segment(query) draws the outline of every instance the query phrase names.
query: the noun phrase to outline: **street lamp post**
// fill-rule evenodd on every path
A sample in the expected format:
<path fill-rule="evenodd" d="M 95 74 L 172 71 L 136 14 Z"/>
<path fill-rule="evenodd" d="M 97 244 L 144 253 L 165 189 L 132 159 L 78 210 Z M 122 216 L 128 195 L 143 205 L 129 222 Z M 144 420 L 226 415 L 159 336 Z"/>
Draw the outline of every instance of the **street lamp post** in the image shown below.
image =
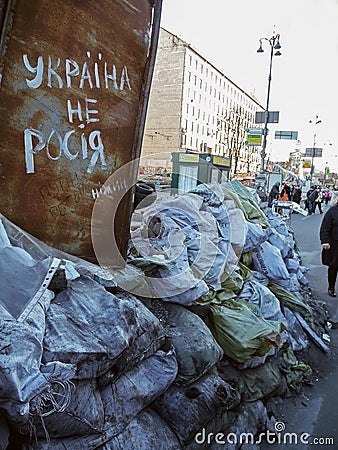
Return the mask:
<path fill-rule="evenodd" d="M 265 185 L 265 163 L 267 140 L 267 127 L 269 115 L 269 111 L 270 91 L 272 75 L 272 68 L 273 56 L 280 56 L 281 52 L 278 50 L 282 47 L 279 42 L 280 34 L 275 34 L 270 38 L 262 38 L 259 40 L 260 46 L 257 52 L 262 54 L 264 51 L 262 44 L 262 41 L 265 40 L 269 43 L 270 47 L 270 60 L 268 81 L 267 96 L 265 113 L 264 118 L 264 122 L 263 141 L 261 157 L 261 164 L 259 177 L 261 184 Z"/>
<path fill-rule="evenodd" d="M 310 178 L 310 184 L 312 184 L 312 180 L 314 171 L 314 159 L 315 155 L 316 139 L 316 128 L 314 128 L 313 146 L 311 153 L 311 159 Z M 310 120 L 309 123 L 313 123 L 314 125 L 314 127 L 318 124 L 322 122 L 321 121 L 318 116 L 317 114 L 315 117 L 315 120 Z"/>

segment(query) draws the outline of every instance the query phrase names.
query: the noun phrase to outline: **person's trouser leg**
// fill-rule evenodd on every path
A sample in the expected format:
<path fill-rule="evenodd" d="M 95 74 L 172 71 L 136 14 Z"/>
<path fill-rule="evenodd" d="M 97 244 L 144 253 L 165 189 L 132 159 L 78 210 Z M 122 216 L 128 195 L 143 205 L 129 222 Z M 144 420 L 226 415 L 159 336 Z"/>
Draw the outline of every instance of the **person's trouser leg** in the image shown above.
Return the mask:
<path fill-rule="evenodd" d="M 330 296 L 331 294 L 335 294 L 335 287 L 337 276 L 337 269 L 331 266 L 329 266 L 328 269 L 328 278 L 329 292 Z"/>

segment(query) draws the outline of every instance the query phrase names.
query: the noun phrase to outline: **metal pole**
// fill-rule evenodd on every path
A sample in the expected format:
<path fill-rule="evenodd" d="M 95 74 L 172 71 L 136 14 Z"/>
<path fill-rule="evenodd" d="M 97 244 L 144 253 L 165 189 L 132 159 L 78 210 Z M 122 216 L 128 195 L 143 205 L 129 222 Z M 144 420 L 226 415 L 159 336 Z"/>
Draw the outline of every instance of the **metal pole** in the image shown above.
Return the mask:
<path fill-rule="evenodd" d="M 312 147 L 311 157 L 312 155 L 311 161 L 310 178 L 310 184 L 312 184 L 312 180 L 314 168 L 313 162 L 314 163 L 315 146 L 316 144 L 316 133 L 314 133 L 313 148 Z"/>
<path fill-rule="evenodd" d="M 270 58 L 270 63 L 268 81 L 267 97 L 265 115 L 264 129 L 263 138 L 263 142 L 261 158 L 261 164 L 260 173 L 262 177 L 264 176 L 265 162 L 266 153 L 267 139 L 267 129 L 269 110 L 270 90 L 272 75 L 271 77 L 272 71 L 272 66 L 273 54 L 274 48 L 273 41 L 269 41 L 271 47 Z"/>

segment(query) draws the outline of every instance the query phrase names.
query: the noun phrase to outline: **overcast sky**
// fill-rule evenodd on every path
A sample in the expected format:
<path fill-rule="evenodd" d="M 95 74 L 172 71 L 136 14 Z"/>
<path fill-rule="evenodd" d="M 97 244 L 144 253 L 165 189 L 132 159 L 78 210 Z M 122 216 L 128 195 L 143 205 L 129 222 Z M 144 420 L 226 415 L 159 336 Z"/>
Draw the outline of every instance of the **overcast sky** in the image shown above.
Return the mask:
<path fill-rule="evenodd" d="M 338 0 L 242 0 L 163 0 L 162 18 L 161 25 L 186 41 L 248 93 L 253 93 L 265 107 L 267 93 L 270 47 L 268 43 L 263 41 L 264 54 L 257 53 L 260 37 L 270 38 L 274 32 L 280 34 L 281 51 L 282 56 L 273 58 L 273 63 L 269 111 L 280 111 L 280 124 L 269 127 L 271 131 L 267 148 L 272 160 L 286 160 L 290 151 L 294 150 L 297 145 L 295 141 L 278 141 L 273 139 L 275 130 L 298 131 L 302 152 L 307 147 L 313 147 L 314 135 L 316 133 L 316 147 L 324 147 L 324 157 L 315 159 L 315 166 L 319 168 L 328 160 L 332 169 L 338 170 Z M 314 127 L 308 122 L 314 119 L 317 114 L 322 122 Z"/>

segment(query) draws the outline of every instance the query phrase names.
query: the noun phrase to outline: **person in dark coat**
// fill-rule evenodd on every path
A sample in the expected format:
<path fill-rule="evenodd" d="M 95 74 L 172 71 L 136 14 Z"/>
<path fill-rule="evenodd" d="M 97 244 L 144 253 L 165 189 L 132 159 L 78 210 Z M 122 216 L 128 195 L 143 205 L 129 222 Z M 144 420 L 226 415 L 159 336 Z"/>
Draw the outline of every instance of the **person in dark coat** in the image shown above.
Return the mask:
<path fill-rule="evenodd" d="M 336 283 L 338 267 L 338 192 L 333 192 L 330 204 L 331 206 L 324 215 L 320 229 L 320 239 L 322 246 L 322 264 L 328 266 L 328 294 L 333 297 L 336 297 L 335 285 Z"/>
<path fill-rule="evenodd" d="M 273 201 L 278 199 L 280 194 L 279 188 L 280 184 L 278 181 L 277 181 L 272 187 L 269 194 L 268 201 L 268 207 L 271 207 Z"/>
<path fill-rule="evenodd" d="M 295 203 L 300 204 L 301 200 L 302 192 L 301 188 L 297 185 L 295 185 L 292 197 L 292 199 Z"/>
<path fill-rule="evenodd" d="M 308 215 L 310 215 L 313 213 L 314 213 L 315 206 L 315 202 L 318 196 L 318 193 L 315 187 L 316 186 L 311 186 L 308 192 L 307 193 L 307 201 L 308 211 Z"/>

